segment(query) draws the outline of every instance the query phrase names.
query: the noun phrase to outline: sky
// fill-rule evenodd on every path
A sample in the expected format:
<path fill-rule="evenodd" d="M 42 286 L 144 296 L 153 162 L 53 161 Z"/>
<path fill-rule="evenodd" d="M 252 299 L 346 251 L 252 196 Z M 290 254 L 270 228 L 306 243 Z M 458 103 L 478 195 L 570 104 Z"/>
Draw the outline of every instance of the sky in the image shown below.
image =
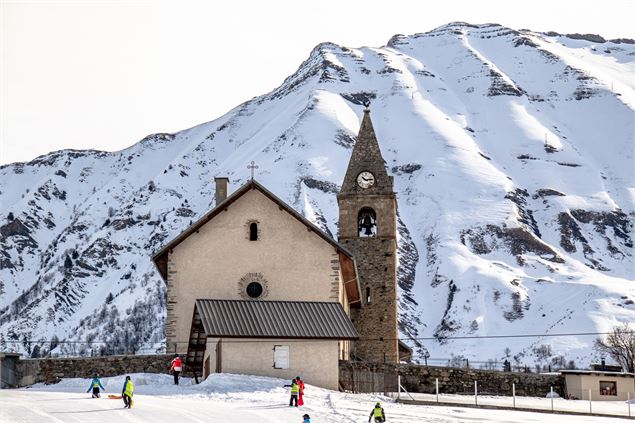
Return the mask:
<path fill-rule="evenodd" d="M 115 151 L 128 147 L 151 133 L 178 131 L 215 119 L 247 100 L 270 91 L 296 70 L 317 43 L 328 41 L 349 47 L 384 46 L 392 35 L 425 32 L 453 21 L 475 23 L 498 23 L 512 28 L 565 33 L 596 33 L 608 38 L 635 38 L 635 0 L 537 0 L 526 2 L 503 0 L 444 0 L 440 2 L 393 0 L 378 1 L 338 0 L 303 1 L 295 0 L 212 1 L 110 0 L 22 1 L 0 0 L 0 164 L 29 160 L 51 151 L 69 148 Z"/>

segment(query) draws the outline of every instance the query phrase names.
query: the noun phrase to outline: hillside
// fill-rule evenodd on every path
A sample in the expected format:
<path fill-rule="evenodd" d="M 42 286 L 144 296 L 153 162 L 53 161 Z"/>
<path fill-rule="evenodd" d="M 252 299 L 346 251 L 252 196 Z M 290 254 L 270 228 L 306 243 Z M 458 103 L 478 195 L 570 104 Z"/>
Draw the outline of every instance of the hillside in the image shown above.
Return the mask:
<path fill-rule="evenodd" d="M 257 179 L 332 236 L 337 237 L 336 198 L 359 126 L 363 99 L 371 99 L 372 120 L 399 198 L 400 329 L 420 358 L 427 351 L 434 360 L 464 355 L 474 361 L 512 357 L 518 364 L 550 363 L 561 358 L 585 364 L 592 356 L 592 336 L 451 340 L 446 337 L 608 331 L 618 322 L 635 320 L 635 286 L 632 225 L 635 214 L 634 118 L 635 100 L 635 45 L 630 41 L 518 31 L 497 25 L 453 23 L 426 33 L 392 37 L 385 47 L 348 48 L 330 43 L 319 44 L 297 71 L 272 92 L 249 100 L 217 119 L 177 133 L 151 135 L 123 151 L 111 152 L 63 150 L 0 168 L 0 349 L 28 350 L 53 339 L 82 342 L 58 345 L 55 352 L 88 353 L 91 347 L 114 352 L 156 349 L 164 338 L 165 288 L 149 256 L 214 205 L 214 176 L 228 176 L 234 189 L 249 178 L 248 162 L 259 164 Z M 84 341 L 108 341 L 87 347 Z"/>

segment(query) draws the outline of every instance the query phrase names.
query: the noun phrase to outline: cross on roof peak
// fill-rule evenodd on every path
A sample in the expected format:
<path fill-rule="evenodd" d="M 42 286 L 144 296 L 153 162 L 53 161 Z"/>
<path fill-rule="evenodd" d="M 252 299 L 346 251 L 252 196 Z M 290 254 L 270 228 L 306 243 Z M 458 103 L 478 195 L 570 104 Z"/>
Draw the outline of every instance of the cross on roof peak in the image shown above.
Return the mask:
<path fill-rule="evenodd" d="M 251 180 L 254 180 L 254 171 L 260 167 L 254 163 L 253 159 L 250 164 L 246 167 L 251 170 Z"/>

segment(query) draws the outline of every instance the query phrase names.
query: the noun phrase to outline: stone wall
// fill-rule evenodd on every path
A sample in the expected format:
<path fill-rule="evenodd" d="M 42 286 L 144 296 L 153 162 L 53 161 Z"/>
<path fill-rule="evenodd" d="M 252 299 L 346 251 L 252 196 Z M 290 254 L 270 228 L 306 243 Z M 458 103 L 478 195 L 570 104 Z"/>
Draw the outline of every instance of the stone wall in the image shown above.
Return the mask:
<path fill-rule="evenodd" d="M 376 364 L 344 361 L 340 361 L 340 382 L 346 390 L 346 381 L 350 381 L 353 372 L 376 372 L 392 374 L 396 373 L 401 376 L 401 384 L 408 392 L 435 393 L 435 379 L 439 379 L 439 393 L 456 394 L 474 394 L 474 381 L 478 381 L 478 390 L 481 395 L 512 395 L 512 384 L 515 384 L 516 395 L 523 396 L 544 397 L 550 390 L 551 385 L 560 396 L 564 395 L 565 382 L 564 377 L 559 374 L 543 374 L 491 371 L 475 369 L 409 365 Z"/>
<path fill-rule="evenodd" d="M 26 386 L 35 383 L 44 383 L 48 384 L 57 383 L 62 378 L 91 378 L 96 372 L 102 377 L 114 376 L 135 373 L 168 373 L 173 355 L 167 355 L 137 355 L 60 358 L 22 359 L 17 363 L 16 376 L 18 386 Z"/>
<path fill-rule="evenodd" d="M 351 310 L 351 319 L 360 335 L 360 339 L 354 343 L 353 354 L 364 361 L 399 363 L 397 308 L 397 246 L 396 242 L 397 226 L 397 206 L 392 177 L 388 175 L 368 110 L 366 109 L 337 200 L 339 209 L 339 240 L 355 257 L 358 279 L 362 295 L 363 308 Z M 375 237 L 359 237 L 359 214 L 361 210 L 368 207 L 375 212 L 376 222 Z M 370 172 L 374 177 L 374 184 L 362 188 L 358 183 L 357 179 L 361 172 Z"/>
<path fill-rule="evenodd" d="M 359 238 L 342 240 L 342 244 L 354 253 L 362 297 L 363 307 L 351 310 L 351 319 L 361 338 L 354 343 L 354 352 L 356 357 L 365 361 L 399 363 L 398 348 L 397 298 L 396 273 L 396 240 L 389 238 Z M 367 293 L 371 295 L 368 303 Z"/>

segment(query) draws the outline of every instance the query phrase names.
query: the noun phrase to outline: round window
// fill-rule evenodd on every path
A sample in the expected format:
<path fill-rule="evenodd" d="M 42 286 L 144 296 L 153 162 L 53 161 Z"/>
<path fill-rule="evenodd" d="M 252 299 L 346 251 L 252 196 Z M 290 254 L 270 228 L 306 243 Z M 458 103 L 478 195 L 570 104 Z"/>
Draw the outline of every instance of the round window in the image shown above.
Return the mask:
<path fill-rule="evenodd" d="M 248 296 L 252 298 L 257 298 L 261 296 L 263 292 L 263 286 L 258 282 L 252 282 L 247 285 L 246 290 Z"/>

